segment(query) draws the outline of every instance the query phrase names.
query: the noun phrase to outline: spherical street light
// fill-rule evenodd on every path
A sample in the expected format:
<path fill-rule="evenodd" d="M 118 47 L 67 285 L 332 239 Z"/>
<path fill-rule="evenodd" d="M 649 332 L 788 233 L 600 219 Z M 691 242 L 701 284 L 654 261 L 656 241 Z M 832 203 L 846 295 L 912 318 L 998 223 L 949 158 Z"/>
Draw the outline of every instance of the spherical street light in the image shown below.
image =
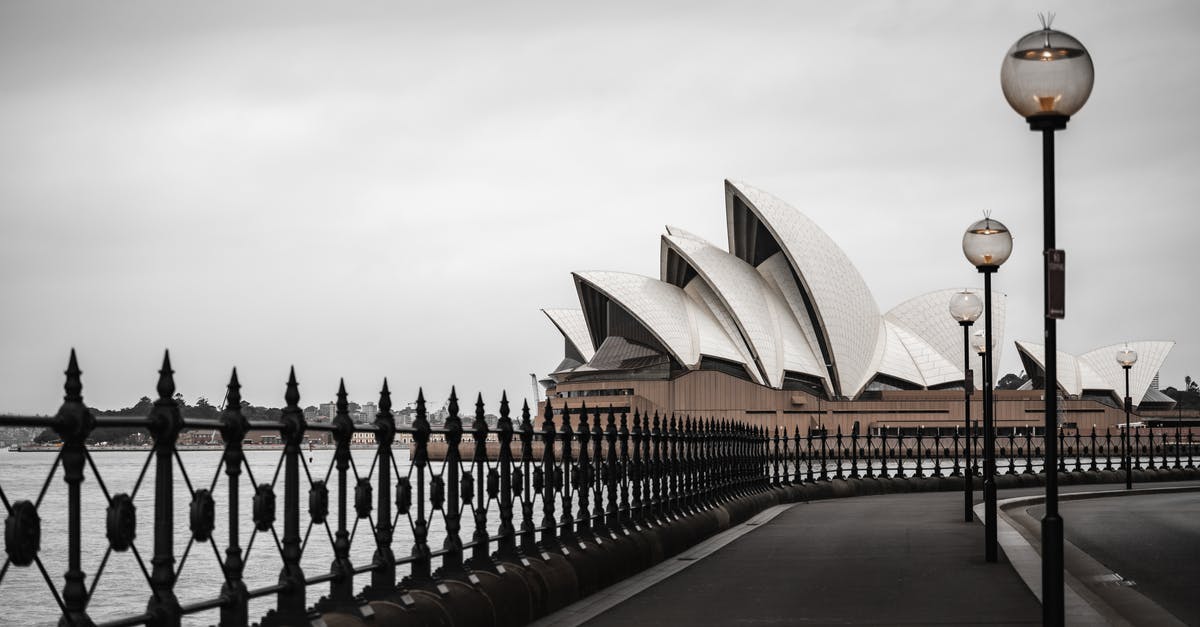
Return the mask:
<path fill-rule="evenodd" d="M 981 329 L 972 334 L 971 342 L 973 350 L 979 355 L 982 356 L 987 353 L 987 344 L 985 334 Z"/>
<path fill-rule="evenodd" d="M 1012 251 L 1012 235 L 1003 224 L 989 217 L 985 218 L 970 225 L 964 234 L 962 242 L 963 252 L 967 259 L 982 272 L 996 269 L 1008 259 Z"/>
<path fill-rule="evenodd" d="M 1006 99 L 1016 112 L 1024 118 L 1031 130 L 1042 134 L 1043 169 L 1043 240 L 1045 303 L 1045 379 L 1048 390 L 1057 382 L 1057 343 L 1056 320 L 1062 317 L 1062 307 L 1052 305 L 1052 259 L 1060 270 L 1064 252 L 1055 248 L 1054 133 L 1065 129 L 1071 116 L 1077 113 L 1089 98 L 1094 82 L 1094 67 L 1086 48 L 1074 37 L 1051 29 L 1052 15 L 1042 17 L 1042 29 L 1023 36 L 1005 54 L 1001 69 L 1001 85 Z M 1045 450 L 1046 484 L 1045 512 L 1042 522 L 1043 569 L 1042 578 L 1043 624 L 1060 625 L 1064 623 L 1063 544 L 1063 522 L 1058 510 L 1058 477 L 1054 469 L 1058 455 L 1057 444 L 1052 435 L 1058 427 L 1058 403 L 1056 394 L 1047 394 L 1045 402 Z"/>
<path fill-rule="evenodd" d="M 1132 470 L 1129 446 L 1130 428 L 1130 417 L 1132 406 L 1132 401 L 1130 395 L 1130 384 L 1129 380 L 1131 367 L 1135 364 L 1138 358 L 1137 353 L 1126 345 L 1116 353 L 1116 361 L 1122 366 L 1125 376 L 1125 392 L 1124 405 L 1126 422 L 1123 437 L 1124 459 L 1126 478 L 1126 489 L 1132 489 Z"/>
<path fill-rule="evenodd" d="M 1134 365 L 1138 358 L 1137 352 L 1126 346 L 1117 352 L 1116 357 L 1117 362 L 1124 368 L 1128 368 Z"/>
<path fill-rule="evenodd" d="M 1005 55 L 1001 70 L 1001 83 L 1003 92 L 1010 106 L 1021 116 L 1027 118 L 1038 116 L 1060 116 L 1068 118 L 1080 110 L 1089 98 L 1094 82 L 1094 70 L 1091 57 L 1082 43 L 1068 34 L 1051 29 L 1048 21 L 1043 20 L 1043 29 L 1029 33 L 1017 40 Z"/>
<path fill-rule="evenodd" d="M 972 448 L 973 444 L 971 420 L 971 397 L 974 382 L 969 360 L 970 340 L 969 336 L 971 324 L 983 313 L 983 304 L 976 294 L 968 290 L 963 290 L 952 295 L 949 304 L 949 311 L 952 318 L 959 323 L 963 330 L 963 375 L 964 397 L 964 421 L 966 440 L 964 451 L 965 480 L 964 485 L 964 521 L 972 523 L 974 475 L 972 467 Z"/>
<path fill-rule="evenodd" d="M 985 215 L 985 218 L 970 225 L 964 234 L 962 242 L 963 253 L 984 277 L 984 330 L 983 334 L 976 333 L 975 348 L 982 358 L 983 418 L 984 443 L 983 458 L 984 463 L 983 486 L 985 541 L 985 561 L 998 562 L 997 506 L 995 476 L 995 438 L 993 396 L 993 356 L 991 286 L 991 277 L 1008 258 L 1012 251 L 1012 235 L 1003 224 Z"/>
<path fill-rule="evenodd" d="M 968 326 L 980 317 L 983 311 L 983 304 L 979 298 L 975 293 L 968 290 L 963 290 L 952 295 L 949 305 L 949 313 L 958 323 Z"/>

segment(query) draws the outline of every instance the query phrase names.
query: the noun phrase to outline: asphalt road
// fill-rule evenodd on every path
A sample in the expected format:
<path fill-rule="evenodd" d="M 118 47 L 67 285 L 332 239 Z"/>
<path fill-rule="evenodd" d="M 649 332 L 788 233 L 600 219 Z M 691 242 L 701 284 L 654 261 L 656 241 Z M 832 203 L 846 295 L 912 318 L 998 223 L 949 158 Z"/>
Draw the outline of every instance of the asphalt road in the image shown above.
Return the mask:
<path fill-rule="evenodd" d="M 1165 493 L 1067 501 L 1060 502 L 1067 540 L 1126 580 L 1134 583 L 1135 589 L 1190 625 L 1200 625 L 1200 492 Z M 1028 509 L 1039 520 L 1045 509 L 1039 507 Z"/>
<path fill-rule="evenodd" d="M 594 625 L 813 625 L 817 624 L 956 625 L 1040 624 L 1041 605 L 1006 561 L 988 565 L 983 558 L 983 528 L 977 523 L 963 523 L 961 493 L 950 492 L 868 496 L 797 504 L 757 530 L 747 534 L 681 572 L 641 592 L 585 624 Z"/>

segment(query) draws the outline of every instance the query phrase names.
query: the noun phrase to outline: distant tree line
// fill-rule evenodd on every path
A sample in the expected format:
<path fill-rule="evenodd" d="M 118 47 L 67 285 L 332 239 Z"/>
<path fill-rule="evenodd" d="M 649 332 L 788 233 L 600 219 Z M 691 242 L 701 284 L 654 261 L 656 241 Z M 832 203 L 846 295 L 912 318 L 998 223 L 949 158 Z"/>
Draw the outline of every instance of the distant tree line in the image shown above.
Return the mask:
<path fill-rule="evenodd" d="M 105 427 L 101 426 L 94 429 L 88 437 L 88 443 L 107 442 L 114 444 L 134 444 L 147 441 L 149 434 L 145 429 L 126 427 Z M 194 405 L 189 405 L 181 394 L 177 393 L 173 400 L 179 405 L 182 417 L 187 418 L 216 419 L 221 411 L 204 397 L 199 397 Z M 96 416 L 145 416 L 149 414 L 155 401 L 144 395 L 134 405 L 116 410 L 92 410 Z M 241 403 L 242 414 L 249 420 L 278 420 L 282 414 L 282 409 L 254 406 L 244 399 Z M 53 442 L 59 440 L 58 434 L 48 427 L 33 440 L 38 443 Z"/>
<path fill-rule="evenodd" d="M 1184 377 L 1185 384 L 1182 390 L 1177 389 L 1173 387 L 1168 387 L 1162 390 L 1162 392 L 1176 401 L 1178 409 L 1200 409 L 1200 383 L 1188 376 Z"/>

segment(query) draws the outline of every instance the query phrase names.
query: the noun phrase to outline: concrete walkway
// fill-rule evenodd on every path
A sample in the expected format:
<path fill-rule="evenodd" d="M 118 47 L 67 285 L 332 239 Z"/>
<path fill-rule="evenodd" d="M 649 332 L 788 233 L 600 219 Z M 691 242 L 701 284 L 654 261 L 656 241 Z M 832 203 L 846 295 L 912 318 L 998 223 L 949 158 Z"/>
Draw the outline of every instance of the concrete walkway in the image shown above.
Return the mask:
<path fill-rule="evenodd" d="M 578 625 L 677 625 L 956 624 L 995 625 L 1040 623 L 1040 568 L 1037 497 L 1044 494 L 1044 487 L 1003 490 L 1000 521 L 1001 563 L 987 564 L 982 558 L 983 529 L 979 522 L 963 523 L 959 493 L 893 494 L 777 505 L 665 562 L 534 623 L 535 627 Z M 1148 582 L 1174 579 L 1151 564 L 1128 565 L 1105 551 L 1146 556 L 1146 542 L 1117 541 L 1115 548 L 1108 537 L 1094 553 L 1112 564 L 1106 567 L 1068 542 L 1066 556 L 1068 625 L 1174 625 L 1193 622 L 1194 598 L 1183 598 L 1186 609 L 1173 615 L 1108 570 L 1124 569 Z M 1147 494 L 1199 489 L 1200 481 L 1141 484 L 1142 496 L 1111 485 L 1063 485 L 1063 509 L 1075 515 L 1068 527 L 1068 538 L 1084 541 L 1091 526 L 1107 532 L 1104 518 L 1130 509 Z M 1168 521 L 1194 518 L 1194 497 L 1175 504 Z M 1195 531 L 1190 525 L 1182 537 L 1172 522 L 1164 542 L 1193 541 Z M 1160 598 L 1168 606 L 1180 599 Z"/>
<path fill-rule="evenodd" d="M 983 560 L 983 528 L 977 523 L 963 523 L 961 494 L 950 492 L 881 495 L 799 503 L 782 509 L 775 517 L 698 560 L 690 550 L 659 567 L 671 568 L 677 560 L 692 564 L 641 590 L 631 580 L 623 597 L 610 597 L 604 613 L 568 611 L 545 618 L 541 624 L 635 625 L 802 625 L 807 624 L 968 625 L 1040 624 L 1041 608 L 1035 597 L 1005 560 L 991 565 Z"/>

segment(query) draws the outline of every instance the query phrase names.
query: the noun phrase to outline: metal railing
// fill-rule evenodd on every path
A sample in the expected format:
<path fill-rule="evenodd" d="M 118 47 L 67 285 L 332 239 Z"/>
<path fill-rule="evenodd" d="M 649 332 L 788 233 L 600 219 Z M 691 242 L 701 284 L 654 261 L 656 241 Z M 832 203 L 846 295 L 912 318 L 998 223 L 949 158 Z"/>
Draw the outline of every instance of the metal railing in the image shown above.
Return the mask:
<path fill-rule="evenodd" d="M 473 420 L 465 426 L 453 389 L 444 426 L 435 430 L 428 422 L 423 392 L 418 393 L 412 426 L 397 426 L 386 379 L 378 399 L 379 412 L 373 424 L 353 423 L 345 387 L 339 383 L 335 417 L 328 424 L 305 421 L 294 371 L 289 376 L 279 421 L 248 420 L 243 414 L 236 369 L 227 386 L 227 408 L 214 420 L 182 417 L 168 355 L 162 363 L 152 410 L 143 417 L 96 416 L 83 404 L 81 374 L 73 351 L 66 373 L 64 402 L 55 417 L 0 417 L 0 426 L 47 427 L 63 441 L 35 500 L 10 500 L 0 474 L 0 499 L 5 509 L 5 558 L 0 570 L 0 594 L 11 569 L 37 568 L 56 603 L 63 624 L 94 625 L 89 610 L 98 583 L 114 553 L 131 553 L 151 593 L 144 604 L 105 614 L 103 625 L 180 625 L 185 617 L 217 611 L 221 625 L 249 624 L 251 600 L 273 598 L 276 606 L 260 618 L 263 625 L 303 624 L 328 612 L 368 615 L 367 602 L 442 579 L 468 580 L 470 571 L 495 570 L 497 563 L 560 548 L 584 536 L 614 538 L 778 485 L 839 479 L 979 476 L 981 434 L 881 427 L 861 433 L 788 430 L 727 420 L 619 413 L 610 408 L 553 409 L 548 401 L 539 425 L 526 404 L 515 419 L 503 397 L 495 428 L 489 427 L 482 398 L 476 400 Z M 94 459 L 88 436 L 98 427 L 146 428 L 154 440 L 130 493 L 112 493 Z M 1125 438 L 1060 429 L 1060 471 L 1123 468 Z M 1129 443 L 1134 468 L 1194 468 L 1192 436 L 1135 430 Z M 220 433 L 224 448 L 207 484 L 189 475 L 177 442 L 183 429 L 211 429 Z M 1012 430 L 997 437 L 998 474 L 1039 473 L 1042 436 Z M 208 544 L 220 569 L 209 597 L 181 604 L 176 584 L 190 559 Z M 269 482 L 255 476 L 242 442 L 250 430 L 278 431 L 284 447 Z M 67 485 L 65 538 L 42 538 L 41 506 L 48 487 L 59 471 Z M 244 575 L 256 543 L 272 547 L 281 564 L 277 583 L 249 588 Z M 306 432 L 329 432 L 335 448 L 327 469 L 311 468 L 302 450 Z M 153 534 L 148 563 L 138 537 L 136 498 L 143 488 L 153 491 Z M 67 570 L 58 583 L 40 556 L 43 541 L 66 542 Z M 82 571 L 83 539 L 99 534 L 101 522 L 106 543 L 96 573 Z M 376 444 L 365 474 L 350 452 L 354 433 L 373 433 Z M 89 469 L 106 505 L 102 517 L 85 510 L 81 486 Z M 325 537 L 331 565 L 316 572 L 305 571 L 301 558 Z M 374 544 L 368 561 L 351 560 L 356 537 Z M 175 523 L 180 489 L 188 500 L 186 534 Z M 430 458 L 430 438 L 446 442 L 443 459 Z M 398 434 L 411 441 L 409 450 L 392 447 Z M 226 524 L 225 547 L 218 546 L 218 521 Z M 410 547 L 408 556 L 396 556 L 397 543 Z M 277 517 L 277 491 L 283 492 L 281 517 Z M 179 554 L 175 546 L 186 537 L 186 548 Z M 488 442 L 499 442 L 498 450 L 489 454 Z M 153 482 L 144 481 L 153 465 Z"/>
<path fill-rule="evenodd" d="M 482 399 L 476 402 L 473 422 L 465 427 L 452 389 L 445 426 L 435 430 L 428 423 L 423 393 L 419 393 L 412 427 L 396 426 L 386 379 L 378 401 L 379 414 L 372 425 L 351 422 L 344 385 L 339 386 L 336 415 L 330 423 L 306 423 L 294 371 L 289 377 L 280 421 L 249 421 L 243 416 L 236 369 L 227 386 L 227 409 L 215 420 L 181 417 L 169 357 L 164 358 L 152 411 L 145 417 L 97 417 L 83 404 L 80 372 L 73 352 L 66 374 L 64 403 L 54 418 L 0 416 L 0 426 L 31 426 L 52 428 L 63 441 L 36 500 L 9 500 L 0 476 L 0 498 L 5 508 L 5 560 L 0 569 L 0 592 L 11 569 L 33 567 L 41 573 L 66 624 L 95 624 L 87 609 L 112 553 L 132 553 L 151 592 L 145 607 L 101 623 L 107 625 L 177 625 L 187 616 L 216 609 L 221 625 L 248 625 L 250 600 L 274 596 L 276 606 L 260 619 L 263 625 L 303 624 L 326 612 L 369 613 L 366 603 L 395 593 L 401 569 L 408 568 L 402 584 L 410 588 L 446 578 L 467 579 L 469 570 L 494 570 L 496 562 L 555 548 L 582 535 L 611 537 L 648 525 L 658 525 L 732 497 L 768 489 L 766 429 L 741 423 L 685 418 L 632 415 L 586 409 L 556 412 L 548 405 L 539 427 L 526 404 L 515 421 L 506 398 L 501 399 L 496 429 L 487 426 Z M 154 441 L 131 493 L 110 493 L 87 440 L 96 427 L 147 428 Z M 41 499 L 60 468 L 67 485 L 67 573 L 57 583 L 41 560 Z M 184 428 L 215 429 L 225 444 L 211 482 L 198 485 L 189 475 L 176 440 Z M 175 586 L 190 556 L 207 543 L 220 566 L 221 580 L 208 599 L 181 605 Z M 85 526 L 81 485 L 89 468 L 107 504 L 102 520 L 107 545 L 97 571 L 89 577 L 81 568 L 83 537 L 98 532 L 94 518 Z M 285 445 L 271 481 L 257 481 L 247 460 L 242 441 L 250 430 L 276 430 Z M 248 589 L 243 574 L 257 538 L 270 535 L 282 564 L 277 584 Z M 302 450 L 304 434 L 313 431 L 330 432 L 336 446 L 324 480 L 309 467 Z M 153 489 L 154 534 L 148 565 L 138 538 L 134 502 L 143 486 Z M 314 529 L 324 527 L 335 557 L 327 571 L 311 574 L 300 566 Z M 370 469 L 363 475 L 351 455 L 350 442 L 355 432 L 372 432 L 377 442 Z M 183 479 L 189 499 L 186 549 L 176 554 L 176 479 Z M 359 521 L 366 521 L 375 550 L 369 563 L 353 563 L 349 556 Z M 398 432 L 411 437 L 412 454 L 405 472 L 397 465 L 393 443 Z M 443 460 L 429 459 L 428 442 L 436 434 L 449 445 Z M 397 557 L 393 551 L 398 524 L 411 544 L 410 556 Z M 224 557 L 213 532 L 220 517 L 229 525 Z M 436 518 L 442 537 L 442 548 L 434 550 L 430 532 Z M 223 471 L 227 490 L 219 505 L 213 495 Z M 500 443 L 498 456 L 488 457 L 487 441 L 494 436 Z M 252 491 L 250 512 L 241 511 L 244 488 Z M 277 519 L 277 491 L 283 489 L 282 520 Z M 533 455 L 535 438 L 542 443 L 540 460 Z M 327 593 L 317 599 L 316 586 L 328 583 Z M 153 465 L 153 486 L 143 481 Z M 464 539 L 464 521 L 471 526 L 469 541 Z"/>

